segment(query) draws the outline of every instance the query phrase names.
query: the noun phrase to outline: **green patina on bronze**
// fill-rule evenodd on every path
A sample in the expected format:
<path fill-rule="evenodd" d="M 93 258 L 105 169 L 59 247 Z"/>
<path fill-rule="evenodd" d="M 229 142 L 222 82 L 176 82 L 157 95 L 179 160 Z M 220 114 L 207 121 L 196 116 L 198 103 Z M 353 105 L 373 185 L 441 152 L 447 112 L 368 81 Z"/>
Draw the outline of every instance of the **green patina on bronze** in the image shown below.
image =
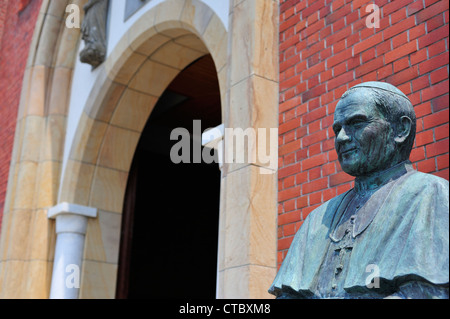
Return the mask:
<path fill-rule="evenodd" d="M 323 204 L 309 215 L 295 236 L 288 253 L 269 291 L 279 298 L 448 298 L 449 266 L 449 183 L 445 179 L 415 171 L 408 159 L 414 142 L 416 127 L 416 120 L 412 104 L 402 92 L 390 84 L 379 82 L 366 82 L 353 87 L 344 94 L 336 107 L 333 129 L 336 135 L 335 146 L 342 169 L 347 173 L 356 177 L 354 188 Z"/>

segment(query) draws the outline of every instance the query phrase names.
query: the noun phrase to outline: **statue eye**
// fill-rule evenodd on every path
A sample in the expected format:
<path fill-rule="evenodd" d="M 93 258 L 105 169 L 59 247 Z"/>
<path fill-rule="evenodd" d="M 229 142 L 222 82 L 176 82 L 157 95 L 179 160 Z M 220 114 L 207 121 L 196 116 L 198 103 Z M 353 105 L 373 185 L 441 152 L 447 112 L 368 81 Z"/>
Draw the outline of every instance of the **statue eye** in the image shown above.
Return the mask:
<path fill-rule="evenodd" d="M 358 125 L 362 124 L 366 122 L 366 119 L 364 118 L 356 117 L 358 118 L 354 118 L 348 123 L 351 125 Z"/>
<path fill-rule="evenodd" d="M 335 135 L 337 136 L 339 133 L 341 129 L 341 127 L 342 126 L 336 125 L 332 127 L 333 130 Z"/>

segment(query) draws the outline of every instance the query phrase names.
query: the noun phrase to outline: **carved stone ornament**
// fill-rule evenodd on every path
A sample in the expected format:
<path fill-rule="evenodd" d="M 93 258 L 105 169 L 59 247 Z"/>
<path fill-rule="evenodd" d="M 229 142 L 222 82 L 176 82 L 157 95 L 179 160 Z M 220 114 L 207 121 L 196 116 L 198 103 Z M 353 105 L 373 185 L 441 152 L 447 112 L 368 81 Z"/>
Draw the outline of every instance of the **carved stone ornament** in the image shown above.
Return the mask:
<path fill-rule="evenodd" d="M 108 5 L 108 0 L 89 0 L 87 4 L 83 8 L 85 12 L 85 16 L 81 26 L 82 38 L 85 43 L 85 47 L 80 53 L 80 61 L 92 65 L 93 70 L 104 61 L 106 56 L 106 28 Z"/>

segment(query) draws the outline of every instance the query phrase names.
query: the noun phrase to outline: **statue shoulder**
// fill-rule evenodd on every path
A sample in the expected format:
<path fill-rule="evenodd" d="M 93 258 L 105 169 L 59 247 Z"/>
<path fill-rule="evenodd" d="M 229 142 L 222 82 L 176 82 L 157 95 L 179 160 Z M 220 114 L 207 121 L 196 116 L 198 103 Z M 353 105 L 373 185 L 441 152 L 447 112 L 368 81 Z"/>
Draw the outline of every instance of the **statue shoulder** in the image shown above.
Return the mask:
<path fill-rule="evenodd" d="M 431 174 L 415 171 L 405 180 L 405 185 L 414 189 L 420 189 L 434 192 L 441 191 L 448 194 L 449 188 L 449 181 L 445 179 Z"/>

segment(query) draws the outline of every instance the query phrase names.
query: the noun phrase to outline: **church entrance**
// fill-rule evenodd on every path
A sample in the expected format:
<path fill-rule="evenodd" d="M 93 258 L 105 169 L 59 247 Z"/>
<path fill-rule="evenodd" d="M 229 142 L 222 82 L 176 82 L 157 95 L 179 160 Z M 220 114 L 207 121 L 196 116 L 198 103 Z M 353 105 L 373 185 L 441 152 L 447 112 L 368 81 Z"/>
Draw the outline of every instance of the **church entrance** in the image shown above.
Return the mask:
<path fill-rule="evenodd" d="M 188 163 L 173 163 L 170 156 L 170 149 L 179 141 L 170 139 L 171 132 L 178 128 L 186 128 L 191 134 L 191 160 L 194 156 L 194 149 L 201 147 L 201 136 L 193 135 L 193 120 L 201 120 L 202 131 L 210 127 L 215 127 L 221 123 L 220 93 L 215 66 L 210 55 L 206 55 L 185 68 L 172 82 L 161 97 L 151 114 L 143 132 L 136 150 L 129 175 L 123 211 L 118 274 L 116 290 L 116 298 L 216 298 L 217 255 L 220 187 L 220 171 L 217 163 L 196 163 L 192 160 Z"/>

